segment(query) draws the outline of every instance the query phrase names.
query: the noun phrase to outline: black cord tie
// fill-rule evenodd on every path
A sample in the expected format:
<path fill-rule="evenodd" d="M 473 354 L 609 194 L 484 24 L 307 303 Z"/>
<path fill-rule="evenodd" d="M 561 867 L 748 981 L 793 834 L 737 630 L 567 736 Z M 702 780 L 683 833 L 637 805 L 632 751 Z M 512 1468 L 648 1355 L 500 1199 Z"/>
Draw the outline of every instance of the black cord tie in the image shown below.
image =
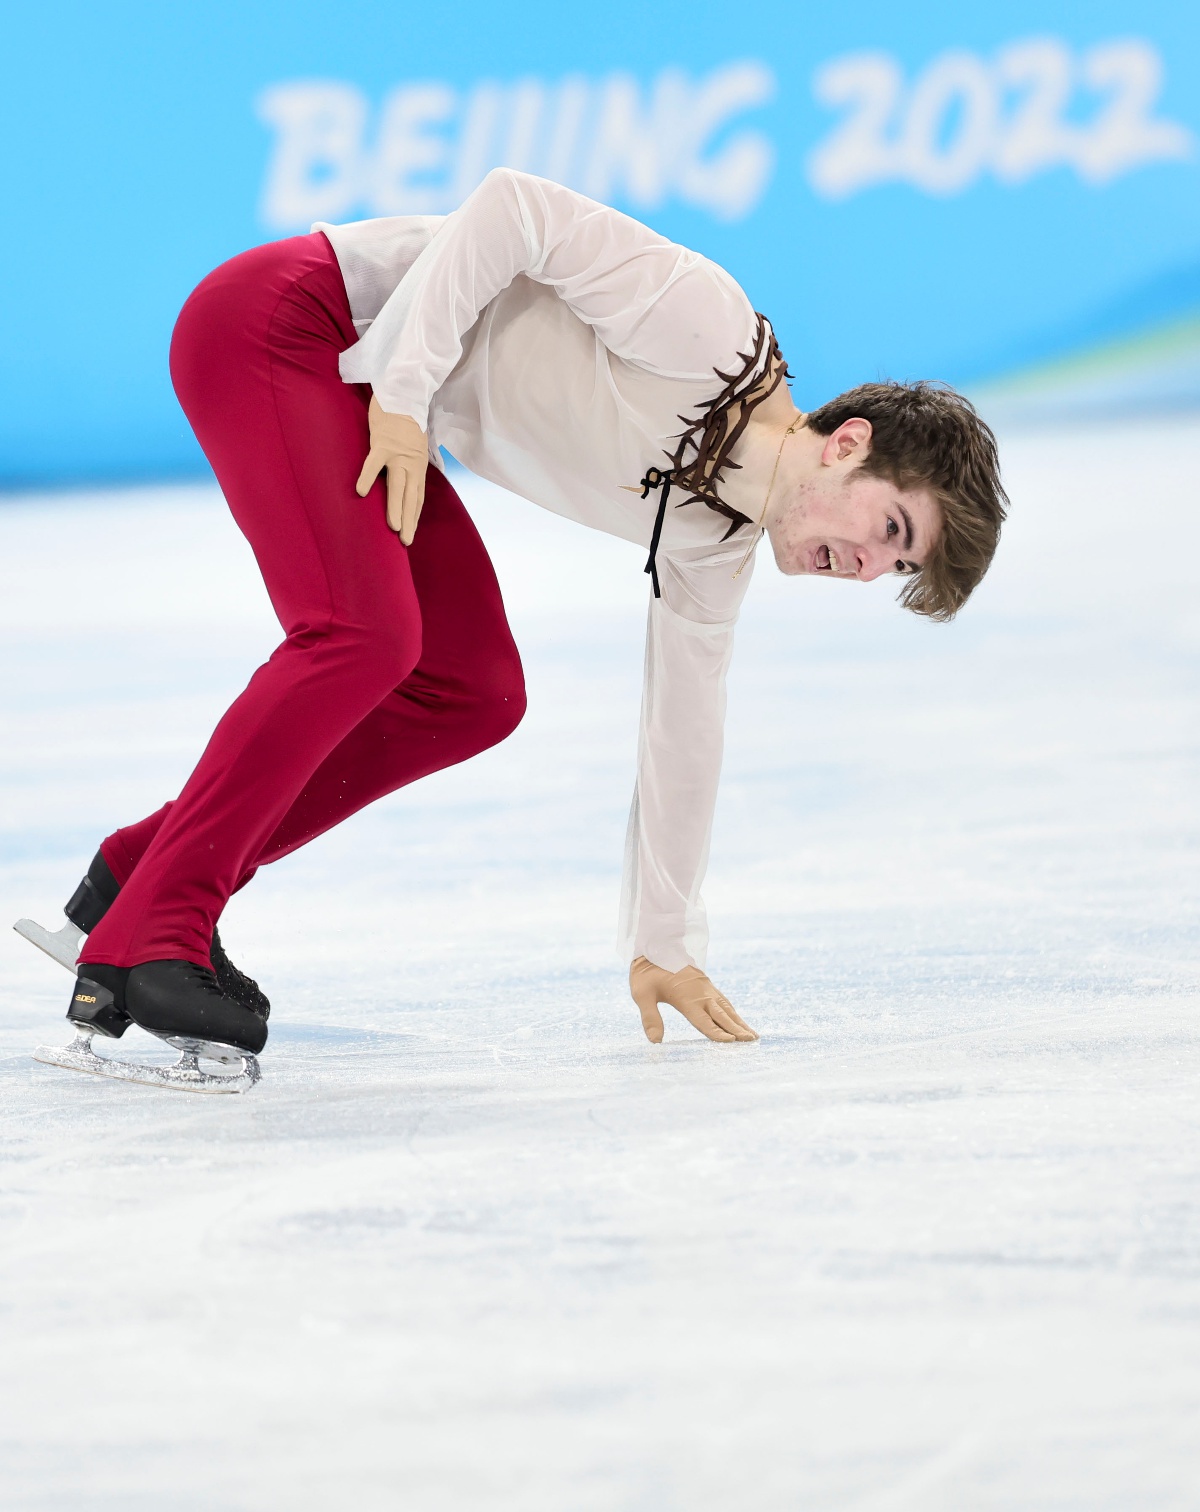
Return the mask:
<path fill-rule="evenodd" d="M 669 496 L 672 478 L 671 471 L 664 472 L 655 467 L 650 467 L 640 481 L 642 488 L 642 498 L 646 499 L 651 491 L 662 488 L 648 556 L 644 571 L 651 576 L 654 598 L 661 598 L 656 562 L 656 555 L 659 543 Z"/>

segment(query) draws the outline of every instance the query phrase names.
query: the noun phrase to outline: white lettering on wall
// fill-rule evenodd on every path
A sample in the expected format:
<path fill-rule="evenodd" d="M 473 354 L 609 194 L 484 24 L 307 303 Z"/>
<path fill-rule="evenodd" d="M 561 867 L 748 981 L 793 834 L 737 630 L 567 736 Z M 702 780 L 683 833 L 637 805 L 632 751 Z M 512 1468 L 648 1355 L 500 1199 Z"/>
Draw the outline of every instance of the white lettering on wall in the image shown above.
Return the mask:
<path fill-rule="evenodd" d="M 371 108 L 361 89 L 339 81 L 298 81 L 271 85 L 257 99 L 258 114 L 275 134 L 259 211 L 263 223 L 275 231 L 306 229 L 311 222 L 374 215 L 443 213 L 457 207 L 493 166 L 508 165 L 567 183 L 600 200 L 626 202 L 639 211 L 652 211 L 674 198 L 728 222 L 747 216 L 762 199 L 775 167 L 774 145 L 759 131 L 738 121 L 774 96 L 775 76 L 760 62 L 744 61 L 723 66 L 698 79 L 670 67 L 645 84 L 625 72 L 591 80 L 575 75 L 556 82 L 527 78 L 508 85 L 486 80 L 463 92 L 437 81 L 396 87 L 383 102 L 371 132 Z"/>
<path fill-rule="evenodd" d="M 312 219 L 343 216 L 357 203 L 360 195 L 360 146 L 367 115 L 366 103 L 356 89 L 345 84 L 315 82 L 270 87 L 258 98 L 259 114 L 277 131 L 275 151 L 262 202 L 261 215 L 268 225 L 294 225 Z"/>
<path fill-rule="evenodd" d="M 813 89 L 820 104 L 845 111 L 839 122 L 808 156 L 809 185 L 823 198 L 842 199 L 883 183 L 906 183 L 931 195 L 961 193 L 989 173 L 1004 184 L 1019 184 L 1042 172 L 1064 167 L 1097 186 L 1149 164 L 1191 158 L 1196 142 L 1190 129 L 1155 115 L 1164 79 L 1159 51 L 1142 39 L 1122 39 L 1093 46 L 1077 57 L 1066 43 L 1052 37 L 1013 42 L 989 61 L 962 50 L 947 51 L 932 60 L 908 86 L 899 62 L 885 53 L 866 52 L 834 59 L 817 70 Z"/>

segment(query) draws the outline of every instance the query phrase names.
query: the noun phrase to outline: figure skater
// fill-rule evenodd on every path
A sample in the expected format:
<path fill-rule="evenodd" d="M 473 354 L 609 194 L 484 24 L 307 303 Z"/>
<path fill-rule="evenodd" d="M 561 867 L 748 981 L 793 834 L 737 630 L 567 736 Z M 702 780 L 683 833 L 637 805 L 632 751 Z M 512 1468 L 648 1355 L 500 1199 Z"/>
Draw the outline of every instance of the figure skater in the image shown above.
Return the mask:
<path fill-rule="evenodd" d="M 227 899 L 256 873 L 385 794 L 490 747 L 514 731 L 526 708 L 522 669 L 488 553 L 442 467 L 442 446 L 472 472 L 563 516 L 648 549 L 649 611 L 637 775 L 626 846 L 619 938 L 646 1036 L 660 1041 L 666 1003 L 713 1041 L 753 1040 L 755 1033 L 704 972 L 707 929 L 701 894 L 722 754 L 725 684 L 737 615 L 764 532 L 781 572 L 867 580 L 898 572 L 906 608 L 944 622 L 962 606 L 991 563 L 1005 509 L 994 436 L 965 399 L 940 384 L 868 383 L 803 414 L 792 401 L 773 329 L 726 270 L 620 213 L 555 183 L 496 168 L 454 214 L 364 220 L 257 247 L 220 266 L 189 296 L 173 333 L 170 368 L 177 395 L 260 568 L 286 637 L 222 718 L 178 798 L 106 839 L 70 904 L 56 953 L 78 973 L 69 1014 L 83 1036 L 119 1037 L 130 1021 L 193 1052 L 254 1056 L 267 1040 L 267 998 L 226 957 L 215 928 Z"/>

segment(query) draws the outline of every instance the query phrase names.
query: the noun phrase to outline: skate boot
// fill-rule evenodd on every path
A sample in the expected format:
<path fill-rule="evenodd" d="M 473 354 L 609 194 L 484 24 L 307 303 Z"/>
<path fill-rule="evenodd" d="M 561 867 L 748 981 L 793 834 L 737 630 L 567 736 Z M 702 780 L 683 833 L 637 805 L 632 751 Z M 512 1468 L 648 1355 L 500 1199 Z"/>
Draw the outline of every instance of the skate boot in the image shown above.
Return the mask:
<path fill-rule="evenodd" d="M 30 919 L 19 920 L 13 928 L 69 970 L 74 970 L 86 936 L 100 923 L 121 889 L 102 854 L 98 850 L 87 872 L 64 909 L 68 922 L 58 932 L 52 932 Z M 256 1013 L 265 1021 L 269 1017 L 270 1003 L 256 982 L 233 964 L 224 950 L 218 931 L 214 928 L 210 957 L 219 985 L 225 994 Z"/>
<path fill-rule="evenodd" d="M 85 876 L 64 908 L 67 922 L 59 931 L 51 931 L 30 919 L 21 919 L 13 926 L 17 932 L 66 968 L 73 971 L 87 936 L 102 919 L 119 892 L 119 887 L 101 853 L 97 852 Z"/>
<path fill-rule="evenodd" d="M 132 1021 L 124 1006 L 124 987 L 129 974 L 128 969 L 102 964 L 80 966 L 67 1016 L 68 1020 L 91 1035 L 98 1032 L 102 1037 L 117 1039 L 123 1035 Z"/>
<path fill-rule="evenodd" d="M 69 1046 L 37 1049 L 34 1058 L 46 1063 L 121 1080 L 202 1092 L 243 1092 L 261 1079 L 256 1054 L 267 1040 L 265 1019 L 222 992 L 212 971 L 182 960 L 166 960 L 128 968 L 82 964 L 67 1015 L 76 1028 L 76 1038 Z M 181 1051 L 179 1061 L 170 1066 L 131 1063 L 94 1053 L 92 1037 L 120 1038 L 131 1021 Z M 215 1073 L 199 1065 L 201 1059 L 239 1068 L 231 1073 Z"/>
<path fill-rule="evenodd" d="M 240 970 L 230 959 L 225 951 L 219 935 L 219 930 L 214 926 L 210 951 L 211 964 L 218 985 L 222 992 L 243 1007 L 250 1009 L 265 1022 L 269 1018 L 270 1002 L 256 981 Z"/>
<path fill-rule="evenodd" d="M 266 1042 L 268 1029 L 262 1016 L 223 992 L 213 971 L 184 960 L 164 960 L 145 963 L 131 969 L 125 986 L 124 1009 L 141 1028 L 177 1044 L 182 1038 L 210 1048 L 227 1048 L 239 1055 L 259 1053 Z"/>

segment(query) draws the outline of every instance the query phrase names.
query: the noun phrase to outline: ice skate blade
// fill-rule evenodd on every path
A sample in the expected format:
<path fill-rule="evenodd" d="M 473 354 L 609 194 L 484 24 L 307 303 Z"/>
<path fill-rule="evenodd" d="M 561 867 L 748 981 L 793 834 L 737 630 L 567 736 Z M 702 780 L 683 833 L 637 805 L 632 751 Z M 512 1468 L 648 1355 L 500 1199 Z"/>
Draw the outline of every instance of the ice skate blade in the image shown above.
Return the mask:
<path fill-rule="evenodd" d="M 208 1046 L 203 1053 L 210 1059 L 209 1049 L 222 1051 L 228 1065 L 240 1061 L 241 1070 L 233 1074 L 210 1073 L 198 1065 L 198 1050 L 183 1049 L 178 1062 L 169 1066 L 144 1065 L 96 1055 L 91 1045 L 94 1030 L 80 1025 L 73 1043 L 62 1047 L 38 1047 L 32 1057 L 39 1062 L 63 1068 L 141 1084 L 209 1094 L 246 1092 L 260 1080 L 261 1074 L 257 1059 L 253 1054 L 239 1052 L 228 1046 Z M 201 1041 L 190 1041 L 193 1045 L 208 1044 Z"/>
<path fill-rule="evenodd" d="M 234 1046 L 192 1037 L 167 1034 L 158 1035 L 163 1041 L 187 1055 L 211 1060 L 224 1065 L 238 1065 L 249 1056 L 249 1052 L 240 1051 Z"/>
<path fill-rule="evenodd" d="M 58 932 L 52 932 L 30 919 L 20 919 L 13 926 L 15 931 L 68 970 L 74 973 L 79 955 L 86 937 L 85 933 L 69 920 Z"/>

